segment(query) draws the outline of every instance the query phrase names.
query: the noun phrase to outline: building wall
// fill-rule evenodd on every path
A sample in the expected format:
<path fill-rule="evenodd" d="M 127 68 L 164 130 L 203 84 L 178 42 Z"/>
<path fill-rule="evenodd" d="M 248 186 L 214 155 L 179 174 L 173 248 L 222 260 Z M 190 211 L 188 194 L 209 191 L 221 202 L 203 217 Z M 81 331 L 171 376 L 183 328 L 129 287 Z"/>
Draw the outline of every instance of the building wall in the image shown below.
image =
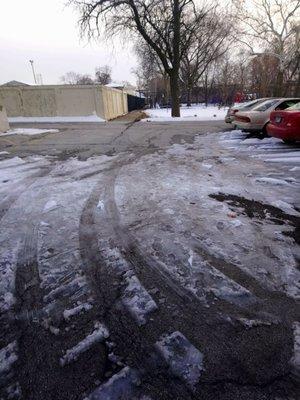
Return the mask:
<path fill-rule="evenodd" d="M 95 113 L 100 117 L 107 120 L 115 118 L 128 112 L 127 98 L 127 94 L 119 90 L 98 85 L 42 85 L 44 86 L 12 87 L 0 87 L 0 103 L 4 105 L 7 111 L 8 117 L 15 117 L 19 116 L 28 117 L 75 116 L 87 116 Z"/>
<path fill-rule="evenodd" d="M 9 125 L 7 117 L 6 111 L 3 105 L 0 104 L 0 132 L 5 132 L 9 130 Z"/>

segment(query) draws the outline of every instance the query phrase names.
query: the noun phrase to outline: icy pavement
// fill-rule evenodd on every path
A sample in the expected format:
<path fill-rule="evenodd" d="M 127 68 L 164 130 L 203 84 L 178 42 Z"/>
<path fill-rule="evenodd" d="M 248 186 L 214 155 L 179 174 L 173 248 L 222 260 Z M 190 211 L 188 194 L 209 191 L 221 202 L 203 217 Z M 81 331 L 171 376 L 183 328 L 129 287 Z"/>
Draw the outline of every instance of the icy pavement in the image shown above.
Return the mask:
<path fill-rule="evenodd" d="M 1 156 L 0 173 L 0 398 L 51 399 L 128 399 L 132 400 L 193 399 L 202 400 L 221 395 L 227 400 L 293 398 L 293 382 L 298 377 L 300 276 L 299 267 L 299 152 L 297 147 L 289 147 L 274 139 L 247 139 L 240 131 L 201 134 L 186 142 L 183 136 L 158 148 L 149 144 L 148 148 L 135 147 L 130 151 L 116 151 L 114 155 L 95 156 L 82 160 L 74 156 L 63 158 L 38 154 L 19 157 L 14 147 Z M 124 141 L 131 127 L 119 137 Z M 146 132 L 146 124 L 139 125 Z"/>

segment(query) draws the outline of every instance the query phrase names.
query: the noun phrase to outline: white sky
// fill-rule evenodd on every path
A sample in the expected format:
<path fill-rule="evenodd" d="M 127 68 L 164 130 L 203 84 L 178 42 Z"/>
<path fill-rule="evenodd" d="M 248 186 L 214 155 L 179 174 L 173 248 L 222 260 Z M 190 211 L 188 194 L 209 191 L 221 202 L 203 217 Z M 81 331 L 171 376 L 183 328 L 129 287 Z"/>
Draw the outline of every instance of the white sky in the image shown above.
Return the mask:
<path fill-rule="evenodd" d="M 69 71 L 94 75 L 95 67 L 107 64 L 112 67 L 112 76 L 114 81 L 121 81 L 125 80 L 135 83 L 135 77 L 131 72 L 136 66 L 136 59 L 130 48 L 126 49 L 122 46 L 115 44 L 115 48 L 104 43 L 97 43 L 89 44 L 86 39 L 82 40 L 79 37 L 79 29 L 77 25 L 78 15 L 71 7 L 65 7 L 66 0 L 0 0 L 0 84 L 12 80 L 16 80 L 31 84 L 34 84 L 31 67 L 29 60 L 33 58 L 36 72 L 42 74 L 43 84 L 55 84 L 60 83 L 60 77 Z"/>

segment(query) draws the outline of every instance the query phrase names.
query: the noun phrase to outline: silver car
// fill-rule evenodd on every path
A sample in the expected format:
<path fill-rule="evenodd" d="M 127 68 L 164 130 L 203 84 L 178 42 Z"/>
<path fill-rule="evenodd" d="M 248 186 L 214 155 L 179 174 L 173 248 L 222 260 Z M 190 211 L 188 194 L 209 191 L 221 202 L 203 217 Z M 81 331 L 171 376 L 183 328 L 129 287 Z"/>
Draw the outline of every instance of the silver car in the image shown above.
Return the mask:
<path fill-rule="evenodd" d="M 233 123 L 234 119 L 235 119 L 235 115 L 237 112 L 245 110 L 249 110 L 261 103 L 265 101 L 270 98 L 259 98 L 261 99 L 257 99 L 247 102 L 238 104 L 233 106 L 229 108 L 225 117 L 225 122 L 228 123 Z"/>
<path fill-rule="evenodd" d="M 261 103 L 257 105 L 250 110 L 241 110 L 235 114 L 235 118 L 234 123 L 238 129 L 250 132 L 261 132 L 265 135 L 267 134 L 266 127 L 270 120 L 270 115 L 272 111 L 277 110 L 284 110 L 300 101 L 300 98 L 272 98 Z"/>

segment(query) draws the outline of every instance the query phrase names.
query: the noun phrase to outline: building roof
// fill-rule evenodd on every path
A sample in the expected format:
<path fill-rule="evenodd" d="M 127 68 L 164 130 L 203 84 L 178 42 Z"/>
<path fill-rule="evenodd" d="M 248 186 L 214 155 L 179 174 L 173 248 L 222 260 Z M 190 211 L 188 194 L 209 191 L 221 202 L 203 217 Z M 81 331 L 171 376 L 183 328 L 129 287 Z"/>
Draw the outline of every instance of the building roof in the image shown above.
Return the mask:
<path fill-rule="evenodd" d="M 25 83 L 14 80 L 11 81 L 7 82 L 4 84 L 0 86 L 31 86 Z"/>

